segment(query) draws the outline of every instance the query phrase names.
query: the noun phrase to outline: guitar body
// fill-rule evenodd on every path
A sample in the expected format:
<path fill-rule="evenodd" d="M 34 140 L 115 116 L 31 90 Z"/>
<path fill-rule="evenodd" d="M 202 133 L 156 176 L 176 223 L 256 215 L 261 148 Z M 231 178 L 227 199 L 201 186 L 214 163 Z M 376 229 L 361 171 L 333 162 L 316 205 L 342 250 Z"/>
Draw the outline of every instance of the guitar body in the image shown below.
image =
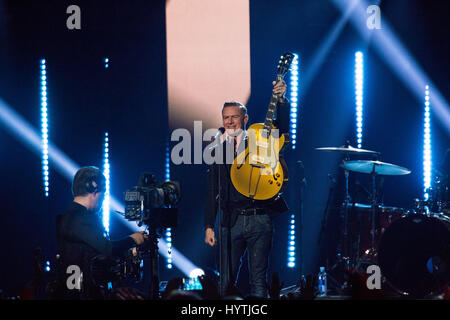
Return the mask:
<path fill-rule="evenodd" d="M 268 138 L 264 137 L 264 124 L 258 123 L 249 127 L 248 132 L 248 143 L 245 150 L 239 154 L 235 158 L 230 171 L 231 180 L 236 190 L 245 196 L 257 200 L 265 200 L 275 197 L 280 191 L 285 181 L 287 181 L 287 174 L 285 175 L 284 169 L 279 160 L 279 153 L 285 142 L 285 136 L 277 137 L 270 134 Z"/>
<path fill-rule="evenodd" d="M 248 142 L 245 151 L 242 152 L 235 158 L 230 171 L 230 177 L 233 184 L 237 191 L 248 198 L 258 200 L 266 200 L 275 197 L 281 190 L 285 181 L 287 181 L 287 170 L 280 161 L 279 153 L 286 141 L 284 135 L 279 136 L 278 132 L 273 125 L 274 117 L 278 99 L 278 95 L 272 94 L 268 109 L 264 123 L 259 123 L 251 125 L 247 132 Z M 293 53 L 285 53 L 281 58 L 277 70 L 277 81 L 281 81 L 288 70 L 294 57 Z"/>

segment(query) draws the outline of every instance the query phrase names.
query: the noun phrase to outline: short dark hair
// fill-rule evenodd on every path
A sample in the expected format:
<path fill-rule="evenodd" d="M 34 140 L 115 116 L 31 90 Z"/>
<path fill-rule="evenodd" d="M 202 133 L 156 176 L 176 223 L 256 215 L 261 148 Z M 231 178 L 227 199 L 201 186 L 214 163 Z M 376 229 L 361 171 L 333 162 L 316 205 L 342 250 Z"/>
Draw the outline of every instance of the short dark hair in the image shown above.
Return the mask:
<path fill-rule="evenodd" d="M 239 109 L 241 113 L 243 116 L 247 115 L 247 110 L 246 106 L 239 102 L 234 100 L 232 101 L 225 102 L 222 108 L 222 113 L 224 109 L 224 108 L 229 107 L 236 106 L 234 107 L 239 107 Z"/>
<path fill-rule="evenodd" d="M 106 179 L 102 172 L 97 167 L 91 166 L 87 166 L 89 167 L 84 167 L 78 170 L 75 175 L 73 181 L 72 188 L 72 192 L 74 197 L 87 195 L 87 194 L 95 192 L 105 192 L 106 188 Z M 93 186 L 92 182 L 96 183 L 97 187 Z"/>

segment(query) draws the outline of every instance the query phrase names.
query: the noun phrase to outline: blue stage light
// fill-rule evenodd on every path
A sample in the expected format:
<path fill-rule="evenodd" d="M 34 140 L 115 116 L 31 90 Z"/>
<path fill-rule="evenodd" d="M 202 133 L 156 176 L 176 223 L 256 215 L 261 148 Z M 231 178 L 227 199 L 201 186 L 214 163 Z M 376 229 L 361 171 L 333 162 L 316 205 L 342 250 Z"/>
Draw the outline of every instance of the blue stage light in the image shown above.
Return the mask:
<path fill-rule="evenodd" d="M 171 228 L 166 228 L 165 240 L 168 246 L 168 249 L 167 262 L 166 266 L 168 269 L 172 269 L 172 249 L 171 251 L 172 243 L 172 237 Z M 166 181 L 170 180 L 170 152 L 169 143 L 168 141 L 166 145 L 165 164 L 165 170 L 166 168 L 165 175 L 165 179 Z"/>
<path fill-rule="evenodd" d="M 48 122 L 47 83 L 45 73 L 46 75 L 46 60 L 41 58 L 40 63 L 40 71 L 41 83 L 41 104 L 41 132 L 42 154 L 42 170 L 44 186 L 44 193 L 45 197 L 49 197 L 49 172 L 48 149 L 48 136 L 49 138 Z"/>
<path fill-rule="evenodd" d="M 290 232 L 288 238 L 288 246 L 287 255 L 288 259 L 287 260 L 287 267 L 290 268 L 294 268 L 295 266 L 295 262 L 290 258 L 295 258 L 296 247 L 295 246 L 295 222 L 296 222 L 294 214 L 291 214 L 290 218 L 290 227 L 289 225 Z"/>
<path fill-rule="evenodd" d="M 424 190 L 424 199 L 428 200 L 429 196 L 428 191 L 431 185 L 432 156 L 431 136 L 430 113 L 430 104 L 429 102 L 430 98 L 430 94 L 429 87 L 430 86 L 426 85 L 425 90 L 425 99 L 424 106 L 425 104 L 424 113 L 424 130 L 423 153 L 423 168 Z"/>
<path fill-rule="evenodd" d="M 290 95 L 289 99 L 291 103 L 290 122 L 291 148 L 295 150 L 296 144 L 296 135 L 295 137 L 296 131 L 297 116 L 298 108 L 298 85 L 299 65 L 298 61 L 299 59 L 297 54 L 294 54 L 294 58 L 291 65 L 290 80 Z"/>
<path fill-rule="evenodd" d="M 355 54 L 355 93 L 356 115 L 356 124 L 357 130 L 356 129 L 357 144 L 357 148 L 361 148 L 362 144 L 363 120 L 363 77 L 364 73 L 363 62 L 363 56 L 362 52 L 358 51 Z"/>
<path fill-rule="evenodd" d="M 109 151 L 109 135 L 106 131 L 104 141 L 104 152 L 103 173 L 106 179 L 106 188 L 102 207 L 103 211 L 102 215 L 103 225 L 106 232 L 109 236 L 110 228 L 109 229 L 110 224 L 110 174 Z"/>

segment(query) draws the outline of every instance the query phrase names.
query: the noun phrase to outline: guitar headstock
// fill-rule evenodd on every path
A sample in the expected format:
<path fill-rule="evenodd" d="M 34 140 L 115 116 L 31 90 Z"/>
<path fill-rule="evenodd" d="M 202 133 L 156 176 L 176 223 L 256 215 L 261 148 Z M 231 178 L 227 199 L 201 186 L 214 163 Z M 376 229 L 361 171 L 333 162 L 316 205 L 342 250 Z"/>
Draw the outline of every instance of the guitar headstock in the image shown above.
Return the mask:
<path fill-rule="evenodd" d="M 281 56 L 277 69 L 277 78 L 283 78 L 285 75 L 289 70 L 291 64 L 294 58 L 294 55 L 291 53 L 287 52 Z"/>

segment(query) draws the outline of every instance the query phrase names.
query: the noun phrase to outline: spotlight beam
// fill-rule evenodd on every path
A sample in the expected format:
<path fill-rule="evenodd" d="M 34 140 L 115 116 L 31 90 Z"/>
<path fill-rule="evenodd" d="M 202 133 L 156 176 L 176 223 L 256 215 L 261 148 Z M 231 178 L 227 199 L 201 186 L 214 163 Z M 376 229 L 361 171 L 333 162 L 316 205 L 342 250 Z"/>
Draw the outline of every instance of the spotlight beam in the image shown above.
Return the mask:
<path fill-rule="evenodd" d="M 409 88 L 420 102 L 423 98 L 423 89 L 427 84 L 434 89 L 433 94 L 430 98 L 430 103 L 433 110 L 450 135 L 450 108 L 446 100 L 437 89 L 437 87 L 426 74 L 391 29 L 386 19 L 382 18 L 382 29 L 369 30 L 366 25 L 366 17 L 367 19 L 366 9 L 368 5 L 366 1 L 360 0 L 350 18 L 353 24 L 363 38 L 367 39 L 368 35 L 372 35 L 372 42 L 378 53 L 390 67 L 404 84 Z M 355 0 L 330 0 L 343 12 L 347 7 L 349 2 Z"/>
<path fill-rule="evenodd" d="M 303 92 L 307 92 L 307 91 L 315 76 L 320 69 L 322 65 L 328 54 L 344 28 L 349 18 L 355 7 L 357 0 L 352 0 L 339 19 L 333 26 L 328 33 L 318 49 L 315 52 L 313 60 L 309 63 L 308 62 L 309 67 L 306 67 L 303 83 Z"/>
<path fill-rule="evenodd" d="M 0 123 L 11 135 L 17 139 L 33 152 L 41 157 L 42 143 L 41 138 L 37 130 L 32 126 L 19 114 L 15 111 L 0 97 Z M 72 160 L 49 141 L 49 159 L 52 163 L 57 171 L 71 182 L 76 172 L 81 167 Z M 194 270 L 198 268 L 177 250 L 172 247 L 171 252 L 173 264 L 187 276 Z M 110 203 L 113 211 L 127 227 L 134 231 L 143 231 L 143 228 L 139 228 L 135 223 L 124 219 L 118 212 L 125 212 L 124 205 L 118 201 L 111 194 Z M 168 247 L 164 239 L 159 239 L 159 251 L 164 257 L 168 258 Z"/>

